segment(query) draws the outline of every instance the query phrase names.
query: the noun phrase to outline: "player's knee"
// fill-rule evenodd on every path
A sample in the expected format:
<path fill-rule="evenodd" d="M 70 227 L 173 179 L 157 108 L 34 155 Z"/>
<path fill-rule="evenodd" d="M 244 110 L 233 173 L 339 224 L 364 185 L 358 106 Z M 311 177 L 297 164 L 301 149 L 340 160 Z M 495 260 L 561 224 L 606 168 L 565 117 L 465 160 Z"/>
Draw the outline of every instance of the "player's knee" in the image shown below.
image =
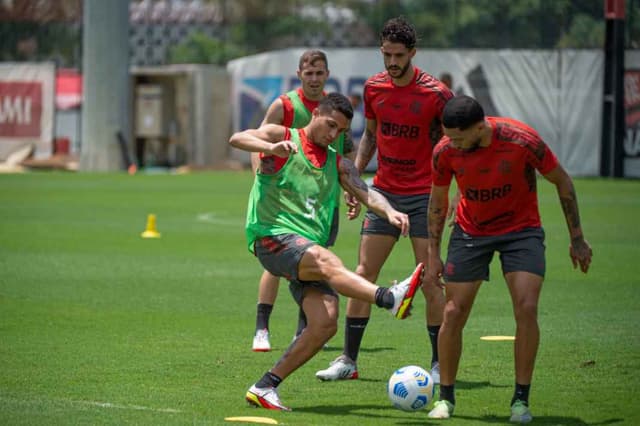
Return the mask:
<path fill-rule="evenodd" d="M 514 312 L 515 318 L 517 322 L 526 322 L 537 321 L 537 312 L 538 310 L 537 303 L 533 302 L 523 301 L 516 304 L 514 308 Z"/>
<path fill-rule="evenodd" d="M 463 321 L 467 314 L 467 309 L 463 304 L 457 303 L 453 301 L 449 301 L 445 306 L 444 311 L 444 318 L 446 322 L 452 325 L 460 325 Z"/>
<path fill-rule="evenodd" d="M 377 280 L 379 271 L 367 266 L 367 265 L 363 264 L 359 264 L 356 269 L 355 272 L 366 279 L 371 282 L 375 282 Z"/>
<path fill-rule="evenodd" d="M 421 289 L 427 303 L 428 304 L 444 303 L 445 298 L 442 289 L 434 283 L 428 280 L 424 280 Z"/>
<path fill-rule="evenodd" d="M 325 341 L 329 339 L 334 336 L 337 332 L 338 327 L 337 316 L 333 316 L 329 315 L 315 322 L 313 327 L 309 327 L 309 332 L 315 334 L 318 339 Z"/>

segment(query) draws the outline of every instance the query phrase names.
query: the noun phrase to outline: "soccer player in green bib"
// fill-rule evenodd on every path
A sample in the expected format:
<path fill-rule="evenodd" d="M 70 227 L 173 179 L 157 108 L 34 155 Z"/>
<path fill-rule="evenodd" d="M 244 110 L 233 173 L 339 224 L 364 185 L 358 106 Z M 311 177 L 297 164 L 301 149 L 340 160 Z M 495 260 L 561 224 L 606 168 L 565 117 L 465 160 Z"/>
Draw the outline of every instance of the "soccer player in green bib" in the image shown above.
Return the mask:
<path fill-rule="evenodd" d="M 369 189 L 361 179 L 352 161 L 337 154 L 330 144 L 349 128 L 353 111 L 348 99 L 341 94 L 331 93 L 322 99 L 313 111 L 311 120 L 304 128 L 296 129 L 270 124 L 236 133 L 230 139 L 230 145 L 246 151 L 264 153 L 249 199 L 246 226 L 248 248 L 271 274 L 290 280 L 290 292 L 307 317 L 307 326 L 270 370 L 246 392 L 246 400 L 255 406 L 275 410 L 291 410 L 280 401 L 277 389 L 281 382 L 315 355 L 337 331 L 338 293 L 388 309 L 397 319 L 407 318 L 416 291 L 422 282 L 424 267 L 421 263 L 408 278 L 388 288 L 378 286 L 346 268 L 338 257 L 325 247 L 329 241 L 333 213 L 341 186 L 361 202 L 396 226 L 405 237 L 409 231 L 409 220 L 407 215 L 394 209 L 382 194 Z"/>
<path fill-rule="evenodd" d="M 261 125 L 272 124 L 279 124 L 288 128 L 302 128 L 310 122 L 313 110 L 317 107 L 319 102 L 326 94 L 324 90 L 325 84 L 329 76 L 328 62 L 326 54 L 319 50 L 308 50 L 303 52 L 299 60 L 297 75 L 300 81 L 300 87 L 281 95 L 272 102 L 267 111 Z M 253 338 L 252 347 L 253 352 L 267 352 L 271 350 L 269 326 L 269 321 L 279 288 L 280 279 L 265 270 L 260 279 L 256 315 L 255 333 Z M 355 152 L 349 132 L 342 133 L 331 145 L 339 155 L 355 160 Z M 333 245 L 337 236 L 339 220 L 339 195 L 334 210 L 330 239 L 327 243 L 328 247 Z M 349 218 L 356 218 L 359 213 L 359 204 L 350 197 Z M 251 158 L 252 167 L 255 172 L 260 168 L 261 153 L 252 153 Z M 306 318 L 300 310 L 296 336 L 299 335 L 306 325 Z"/>

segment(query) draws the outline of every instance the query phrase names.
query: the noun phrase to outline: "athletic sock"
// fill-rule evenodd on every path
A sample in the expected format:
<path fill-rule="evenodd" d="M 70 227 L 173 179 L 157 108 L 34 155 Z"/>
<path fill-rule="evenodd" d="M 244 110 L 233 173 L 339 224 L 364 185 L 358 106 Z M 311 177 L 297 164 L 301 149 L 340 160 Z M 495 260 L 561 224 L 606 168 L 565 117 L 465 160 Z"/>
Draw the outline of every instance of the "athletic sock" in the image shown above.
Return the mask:
<path fill-rule="evenodd" d="M 345 343 L 344 352 L 349 358 L 355 362 L 357 359 L 362 340 L 369 318 L 353 318 L 347 317 L 345 324 Z"/>
<path fill-rule="evenodd" d="M 449 402 L 454 405 L 455 405 L 455 395 L 454 386 L 456 385 L 444 385 L 440 384 L 439 387 L 439 399 L 441 400 L 445 400 Z"/>
<path fill-rule="evenodd" d="M 256 330 L 267 329 L 269 328 L 269 319 L 274 305 L 270 304 L 258 303 L 257 305 L 256 328 Z"/>
<path fill-rule="evenodd" d="M 282 379 L 276 375 L 268 371 L 263 376 L 256 384 L 255 386 L 259 388 L 263 388 L 272 387 L 276 388 L 282 381 Z"/>
<path fill-rule="evenodd" d="M 438 336 L 440 328 L 440 325 L 430 326 L 432 325 L 427 325 L 427 328 L 432 349 L 432 358 L 431 362 L 432 364 L 439 361 L 438 354 Z"/>
<path fill-rule="evenodd" d="M 298 320 L 298 324 L 297 329 L 295 335 L 296 337 L 299 336 L 307 325 L 307 320 L 306 316 L 303 311 L 300 307 L 299 311 Z"/>
<path fill-rule="evenodd" d="M 519 400 L 523 402 L 528 406 L 528 401 L 530 388 L 530 384 L 525 385 L 516 383 L 515 385 L 515 389 L 513 397 L 511 401 L 511 405 L 513 405 L 516 400 Z"/>
<path fill-rule="evenodd" d="M 389 309 L 393 307 L 394 303 L 394 299 L 393 294 L 389 290 L 389 288 L 383 287 L 378 287 L 375 294 L 375 302 L 378 307 L 386 308 Z"/>

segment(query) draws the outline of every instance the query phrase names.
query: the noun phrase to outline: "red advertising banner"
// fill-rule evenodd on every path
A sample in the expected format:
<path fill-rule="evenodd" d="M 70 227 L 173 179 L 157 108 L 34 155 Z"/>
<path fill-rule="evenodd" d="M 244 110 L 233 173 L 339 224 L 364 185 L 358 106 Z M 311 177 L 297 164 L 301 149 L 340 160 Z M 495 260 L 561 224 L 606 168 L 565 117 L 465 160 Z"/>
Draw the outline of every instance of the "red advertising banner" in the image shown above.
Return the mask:
<path fill-rule="evenodd" d="M 42 97 L 42 83 L 38 82 L 0 82 L 0 137 L 10 138 L 15 137 L 26 137 L 41 138 Z"/>
<path fill-rule="evenodd" d="M 58 69 L 56 73 L 55 103 L 56 108 L 64 110 L 81 107 L 82 99 L 82 76 L 78 71 L 71 69 Z"/>
<path fill-rule="evenodd" d="M 0 64 L 0 162 L 4 161 L 13 153 L 30 147 L 35 159 L 47 158 L 52 155 L 53 147 L 54 112 L 55 68 L 54 63 L 16 63 L 6 62 Z"/>

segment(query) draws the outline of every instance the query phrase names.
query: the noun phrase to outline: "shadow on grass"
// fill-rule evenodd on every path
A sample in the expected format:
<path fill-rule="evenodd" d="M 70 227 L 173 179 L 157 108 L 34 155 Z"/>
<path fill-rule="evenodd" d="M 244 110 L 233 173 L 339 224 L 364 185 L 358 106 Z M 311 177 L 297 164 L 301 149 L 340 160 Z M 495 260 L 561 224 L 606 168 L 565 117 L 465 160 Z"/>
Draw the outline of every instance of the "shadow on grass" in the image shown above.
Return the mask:
<path fill-rule="evenodd" d="M 610 419 L 595 423 L 588 423 L 583 420 L 574 417 L 552 416 L 535 416 L 535 412 L 534 415 L 533 422 L 537 425 L 547 425 L 580 426 L 586 426 L 609 425 L 624 422 L 624 419 Z M 508 420 L 507 416 L 498 416 L 488 415 L 476 417 L 470 416 L 459 416 L 455 415 L 452 419 L 465 420 L 472 422 L 477 422 L 491 424 L 505 424 Z"/>
<path fill-rule="evenodd" d="M 492 415 L 478 416 L 460 416 L 456 415 L 451 419 L 446 420 L 430 419 L 426 417 L 427 410 L 423 413 L 404 413 L 392 407 L 382 407 L 379 405 L 368 405 L 346 404 L 348 405 L 312 406 L 293 409 L 297 412 L 333 416 L 350 416 L 355 418 L 385 420 L 385 424 L 406 425 L 425 425 L 425 420 L 428 425 L 451 424 L 451 420 L 457 420 L 456 424 L 463 424 L 467 422 L 474 424 L 482 423 L 491 424 L 503 424 L 508 423 L 508 416 L 496 416 Z M 536 425 L 590 426 L 611 425 L 624 422 L 624 419 L 616 418 L 594 423 L 588 423 L 583 420 L 574 417 L 552 416 L 534 416 L 534 421 Z M 362 413 L 367 410 L 384 410 L 384 414 Z M 417 415 L 414 420 L 406 417 L 408 415 Z"/>
<path fill-rule="evenodd" d="M 345 405 L 330 405 L 310 406 L 298 408 L 294 408 L 295 412 L 341 417 L 350 416 L 354 422 L 345 418 L 345 424 L 355 424 L 355 419 L 358 418 L 360 423 L 367 419 L 374 419 L 384 422 L 380 424 L 394 424 L 425 425 L 426 416 L 421 416 L 414 422 L 405 417 L 413 413 L 404 413 L 397 409 L 390 406 L 386 407 L 378 405 L 364 404 L 347 404 Z M 378 414 L 362 412 L 369 410 L 384 410 L 384 414 Z"/>
<path fill-rule="evenodd" d="M 372 348 L 361 348 L 359 352 L 362 353 L 375 353 L 389 351 L 394 351 L 398 349 L 394 347 L 374 347 Z M 332 345 L 322 349 L 321 352 L 329 353 L 330 352 L 334 352 L 342 354 L 343 350 L 343 347 L 338 345 Z"/>
<path fill-rule="evenodd" d="M 492 387 L 495 388 L 509 388 L 514 385 L 505 385 L 493 384 L 487 381 L 476 382 L 466 381 L 457 380 L 455 384 L 456 391 L 462 389 L 466 390 L 486 388 Z"/>

